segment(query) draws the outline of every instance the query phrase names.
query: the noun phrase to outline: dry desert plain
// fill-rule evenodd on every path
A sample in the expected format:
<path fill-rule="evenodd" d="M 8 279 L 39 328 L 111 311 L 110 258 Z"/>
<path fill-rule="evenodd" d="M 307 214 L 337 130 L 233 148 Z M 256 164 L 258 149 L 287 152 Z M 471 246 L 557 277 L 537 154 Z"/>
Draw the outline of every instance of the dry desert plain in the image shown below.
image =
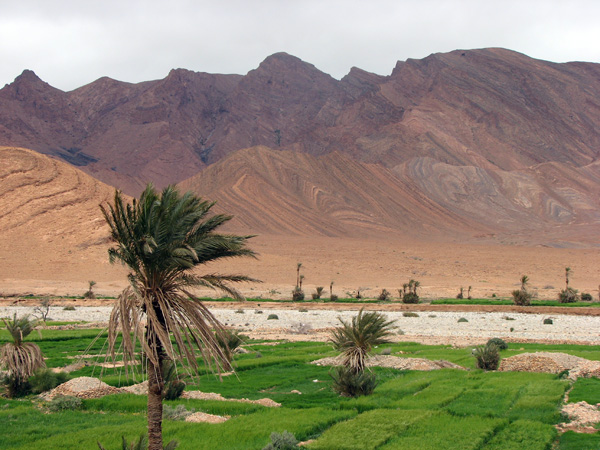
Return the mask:
<path fill-rule="evenodd" d="M 398 238 L 337 238 L 318 236 L 294 236 L 260 235 L 250 239 L 250 245 L 257 253 L 257 258 L 232 259 L 203 267 L 206 272 L 245 274 L 263 282 L 240 284 L 239 289 L 249 298 L 289 298 L 296 281 L 296 265 L 302 263 L 301 272 L 304 276 L 304 289 L 309 297 L 316 286 L 324 286 L 327 293 L 332 280 L 334 293 L 341 297 L 360 289 L 366 296 L 376 296 L 384 287 L 397 296 L 397 290 L 410 279 L 420 280 L 419 294 L 424 298 L 455 297 L 461 287 L 472 286 L 471 294 L 474 298 L 509 297 L 511 291 L 518 288 L 521 275 L 529 275 L 530 287 L 543 299 L 554 299 L 564 286 L 565 267 L 571 267 L 570 285 L 580 291 L 589 292 L 597 300 L 600 281 L 600 249 L 556 248 L 537 246 L 405 240 Z M 19 237 L 12 233 L 10 243 L 4 238 L 0 250 L 0 295 L 81 295 L 87 288 L 89 279 L 96 281 L 95 292 L 100 295 L 116 296 L 126 284 L 126 270 L 118 265 L 109 265 L 105 245 L 75 246 L 66 251 L 61 239 L 40 239 L 34 251 L 30 241 L 37 238 L 24 232 Z M 219 296 L 217 292 L 205 291 L 202 295 Z"/>

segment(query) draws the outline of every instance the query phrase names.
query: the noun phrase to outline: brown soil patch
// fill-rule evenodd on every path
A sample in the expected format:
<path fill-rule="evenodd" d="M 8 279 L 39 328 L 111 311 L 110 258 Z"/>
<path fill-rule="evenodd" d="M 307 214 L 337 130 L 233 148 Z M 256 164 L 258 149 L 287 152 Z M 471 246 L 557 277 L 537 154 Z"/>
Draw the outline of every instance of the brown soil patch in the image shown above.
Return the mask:
<path fill-rule="evenodd" d="M 569 374 L 569 379 L 575 380 L 579 377 L 588 377 L 592 376 L 597 377 L 600 375 L 600 361 L 591 361 L 580 357 L 558 352 L 554 353 L 550 352 L 538 352 L 536 353 L 525 353 L 502 359 L 499 369 L 499 371 L 515 371 L 538 372 L 558 374 L 567 371 Z"/>
<path fill-rule="evenodd" d="M 221 394 L 215 393 L 206 393 L 199 391 L 185 391 L 180 398 L 193 399 L 209 400 L 224 401 L 229 401 L 236 402 L 257 404 L 268 407 L 278 407 L 282 405 L 268 398 L 265 398 L 257 400 L 252 400 L 244 398 L 243 399 L 225 398 Z"/>
<path fill-rule="evenodd" d="M 222 423 L 230 419 L 231 416 L 221 416 L 209 414 L 202 412 L 196 412 L 186 417 L 185 421 L 190 422 L 201 423 L 199 422 L 215 424 L 218 423 Z"/>

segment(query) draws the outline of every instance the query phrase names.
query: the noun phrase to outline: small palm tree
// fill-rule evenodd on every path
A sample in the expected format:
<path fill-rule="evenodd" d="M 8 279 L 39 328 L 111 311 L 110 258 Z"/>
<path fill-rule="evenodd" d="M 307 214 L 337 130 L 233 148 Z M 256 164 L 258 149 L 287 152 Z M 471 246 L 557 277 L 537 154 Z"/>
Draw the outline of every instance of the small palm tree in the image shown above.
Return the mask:
<path fill-rule="evenodd" d="M 392 335 L 392 329 L 395 321 L 387 321 L 385 316 L 378 312 L 369 312 L 365 313 L 364 308 L 359 311 L 357 316 L 353 317 L 350 323 L 346 322 L 340 318 L 341 326 L 334 328 L 331 335 L 330 340 L 336 350 L 341 351 L 343 356 L 343 365 L 355 373 L 363 372 L 366 366 L 366 361 L 368 354 L 374 346 L 390 342 L 388 338 Z"/>
<path fill-rule="evenodd" d="M 571 268 L 570 267 L 566 267 L 565 270 L 565 274 L 566 288 L 564 289 L 568 290 L 569 286 L 569 276 L 571 272 Z"/>
<path fill-rule="evenodd" d="M 228 356 L 219 345 L 214 332 L 223 334 L 225 328 L 189 289 L 196 287 L 206 287 L 219 289 L 238 299 L 244 299 L 239 292 L 230 286 L 228 282 L 257 281 L 241 275 L 197 274 L 192 270 L 205 263 L 228 257 L 255 256 L 246 246 L 249 236 L 218 234 L 214 230 L 232 218 L 226 215 L 208 215 L 214 203 L 204 201 L 190 193 L 180 195 L 176 188 L 169 186 L 159 194 L 149 184 L 139 198 L 126 205 L 119 191 L 115 192 L 114 203 L 101 206 L 115 246 L 109 249 L 110 262 L 120 261 L 129 268 L 129 285 L 119 297 L 110 316 L 108 335 L 108 353 L 115 359 L 118 333 L 122 334 L 121 349 L 125 366 L 136 362 L 136 343 L 140 346 L 147 359 L 148 387 L 148 450 L 162 450 L 162 404 L 164 381 L 161 369 L 165 360 L 178 362 L 196 372 L 198 368 L 197 355 L 209 365 L 220 372 Z"/>
<path fill-rule="evenodd" d="M 7 330 L 11 336 L 14 342 L 9 342 L 3 345 L 0 349 L 0 366 L 6 367 L 8 377 L 11 383 L 15 387 L 14 393 L 19 392 L 22 385 L 37 369 L 45 367 L 45 363 L 43 355 L 38 345 L 31 342 L 22 342 L 33 330 L 38 322 L 29 320 L 29 316 L 18 318 L 15 312 L 12 320 L 3 319 Z"/>
<path fill-rule="evenodd" d="M 302 266 L 302 264 L 303 263 L 299 262 L 297 264 L 297 279 L 296 288 L 300 289 L 300 270 Z"/>

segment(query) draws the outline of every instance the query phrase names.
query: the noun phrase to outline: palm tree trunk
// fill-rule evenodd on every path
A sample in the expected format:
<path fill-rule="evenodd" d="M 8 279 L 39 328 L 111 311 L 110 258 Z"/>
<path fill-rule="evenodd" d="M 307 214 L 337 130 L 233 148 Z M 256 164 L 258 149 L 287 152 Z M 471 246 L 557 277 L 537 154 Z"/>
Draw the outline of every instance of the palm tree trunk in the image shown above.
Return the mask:
<path fill-rule="evenodd" d="M 152 361 L 148 358 L 148 394 L 147 409 L 148 431 L 148 450 L 163 450 L 162 427 L 162 418 L 163 412 L 162 397 L 164 385 L 162 370 L 163 354 L 162 349 L 158 349 L 158 367 L 154 365 Z"/>

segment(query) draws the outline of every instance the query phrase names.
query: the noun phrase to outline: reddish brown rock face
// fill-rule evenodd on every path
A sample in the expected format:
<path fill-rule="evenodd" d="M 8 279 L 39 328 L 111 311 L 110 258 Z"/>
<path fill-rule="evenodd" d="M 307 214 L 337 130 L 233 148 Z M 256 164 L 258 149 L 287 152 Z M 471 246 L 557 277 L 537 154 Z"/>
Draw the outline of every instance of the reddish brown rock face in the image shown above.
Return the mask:
<path fill-rule="evenodd" d="M 133 84 L 103 78 L 68 93 L 52 88 L 28 70 L 0 91 L 0 145 L 21 145 L 62 159 L 100 180 L 136 195 L 149 180 L 160 186 L 184 181 L 182 185 L 219 201 L 219 207 L 236 215 L 238 226 L 256 232 L 350 236 L 398 234 L 419 237 L 486 237 L 498 242 L 524 242 L 571 246 L 596 242 L 600 213 L 600 65 L 588 63 L 553 64 L 499 48 L 434 54 L 424 59 L 399 62 L 389 76 L 376 75 L 354 68 L 340 82 L 295 57 L 280 52 L 267 58 L 258 68 L 243 76 L 196 73 L 181 69 L 172 70 L 165 79 Z"/>

